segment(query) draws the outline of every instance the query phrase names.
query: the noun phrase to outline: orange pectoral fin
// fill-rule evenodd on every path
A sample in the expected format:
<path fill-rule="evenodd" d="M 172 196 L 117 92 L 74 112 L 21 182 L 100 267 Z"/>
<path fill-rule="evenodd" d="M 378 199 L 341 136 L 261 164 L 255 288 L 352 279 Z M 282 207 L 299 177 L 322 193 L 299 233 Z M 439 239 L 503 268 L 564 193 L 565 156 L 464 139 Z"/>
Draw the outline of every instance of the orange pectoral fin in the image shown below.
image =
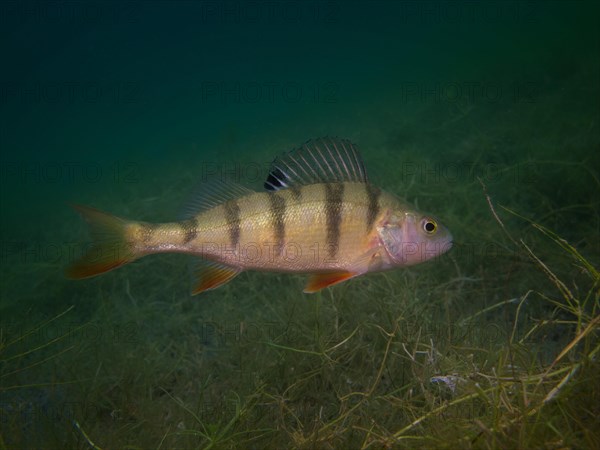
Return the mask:
<path fill-rule="evenodd" d="M 335 272 L 329 272 L 313 274 L 309 280 L 303 291 L 305 293 L 314 293 L 324 288 L 343 282 L 360 274 L 352 272 L 344 271 L 339 271 Z"/>

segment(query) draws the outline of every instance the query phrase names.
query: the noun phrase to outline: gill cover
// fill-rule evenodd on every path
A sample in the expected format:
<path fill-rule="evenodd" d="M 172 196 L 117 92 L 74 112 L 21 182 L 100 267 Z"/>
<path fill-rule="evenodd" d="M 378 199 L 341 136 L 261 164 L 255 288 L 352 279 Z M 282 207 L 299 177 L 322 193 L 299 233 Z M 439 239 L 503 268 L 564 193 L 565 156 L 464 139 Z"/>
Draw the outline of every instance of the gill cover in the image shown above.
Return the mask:
<path fill-rule="evenodd" d="M 389 221 L 382 226 L 378 228 L 380 238 L 387 252 L 395 266 L 404 266 L 418 263 L 423 261 L 419 258 L 420 250 L 420 245 L 425 244 L 422 238 L 416 228 L 417 219 L 415 215 L 411 213 L 404 213 L 401 218 L 393 214 Z"/>
<path fill-rule="evenodd" d="M 379 236 L 388 254 L 396 264 L 402 264 L 402 253 L 403 235 L 400 226 L 396 224 L 387 224 L 378 228 Z"/>

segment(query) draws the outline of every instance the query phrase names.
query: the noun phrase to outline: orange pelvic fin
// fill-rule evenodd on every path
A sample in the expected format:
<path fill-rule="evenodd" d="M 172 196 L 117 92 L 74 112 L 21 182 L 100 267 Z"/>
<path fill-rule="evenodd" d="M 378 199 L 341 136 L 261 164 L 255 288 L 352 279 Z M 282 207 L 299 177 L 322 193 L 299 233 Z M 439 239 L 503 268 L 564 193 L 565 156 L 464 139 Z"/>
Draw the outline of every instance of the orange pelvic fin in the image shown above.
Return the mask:
<path fill-rule="evenodd" d="M 328 272 L 313 274 L 310 278 L 307 284 L 304 289 L 303 293 L 313 293 L 318 291 L 324 288 L 337 284 L 359 275 L 359 273 L 350 272 L 346 271 L 337 271 L 335 272 Z"/>
<path fill-rule="evenodd" d="M 193 270 L 192 277 L 193 275 L 191 295 L 196 295 L 202 292 L 215 289 L 228 282 L 240 273 L 241 270 L 237 268 L 220 264 L 212 261 L 199 260 Z"/>
<path fill-rule="evenodd" d="M 130 222 L 93 208 L 80 205 L 72 205 L 88 223 L 92 240 L 91 244 L 83 256 L 66 270 L 66 275 L 73 279 L 79 279 L 91 277 L 104 273 L 133 261 L 136 257 L 126 239 L 126 225 Z"/>

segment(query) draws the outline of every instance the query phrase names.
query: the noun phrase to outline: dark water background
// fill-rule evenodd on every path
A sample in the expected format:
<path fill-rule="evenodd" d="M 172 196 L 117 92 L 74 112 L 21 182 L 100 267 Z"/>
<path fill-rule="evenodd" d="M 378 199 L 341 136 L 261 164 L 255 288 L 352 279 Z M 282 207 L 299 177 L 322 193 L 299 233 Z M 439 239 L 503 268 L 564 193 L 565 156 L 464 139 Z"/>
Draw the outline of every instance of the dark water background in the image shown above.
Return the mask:
<path fill-rule="evenodd" d="M 331 134 L 352 138 L 368 150 L 371 142 L 393 141 L 395 151 L 428 143 L 450 108 L 486 107 L 488 116 L 475 125 L 482 133 L 493 124 L 494 114 L 539 102 L 542 95 L 569 88 L 574 103 L 562 105 L 567 115 L 575 110 L 588 115 L 596 111 L 594 85 L 578 86 L 573 80 L 583 71 L 590 71 L 589 80 L 594 80 L 598 53 L 597 10 L 592 2 L 464 2 L 363 2 L 146 2 L 104 3 L 50 2 L 46 3 L 6 2 L 2 10 L 3 71 L 1 96 L 2 118 L 2 231 L 11 234 L 23 230 L 23 223 L 40 222 L 40 207 L 45 221 L 55 218 L 63 201 L 83 201 L 87 191 L 106 188 L 105 184 L 140 182 L 157 172 L 226 155 L 230 160 L 260 152 L 262 164 L 273 155 L 312 137 Z M 444 155 L 455 137 L 465 137 L 473 131 L 457 128 L 421 151 Z M 529 133 L 530 137 L 545 136 L 542 120 Z M 427 106 L 430 112 L 426 119 L 420 116 Z M 530 152 L 525 144 L 516 149 Z"/>
<path fill-rule="evenodd" d="M 159 221 L 172 220 L 197 178 L 224 173 L 249 187 L 260 188 L 269 161 L 276 155 L 314 137 L 330 135 L 350 138 L 360 146 L 372 178 L 376 183 L 410 199 L 445 219 L 459 241 L 489 225 L 489 211 L 481 198 L 468 193 L 480 190 L 477 175 L 493 187 L 495 199 L 541 220 L 596 259 L 598 255 L 598 205 L 597 169 L 600 137 L 600 8 L 598 2 L 420 2 L 406 1 L 358 2 L 199 2 L 4 2 L 0 6 L 0 238 L 1 250 L 0 311 L 2 322 L 20 329 L 57 314 L 76 303 L 79 320 L 89 320 L 101 308 L 120 308 L 103 289 L 108 285 L 67 282 L 61 275 L 83 233 L 83 226 L 67 202 L 87 204 L 128 217 Z M 143 287 L 144 273 L 127 267 L 144 295 L 150 291 L 164 302 L 172 298 L 172 286 L 156 280 Z M 187 279 L 175 269 L 179 260 L 152 260 L 154 276 L 166 265 L 178 276 L 176 294 L 185 296 Z M 50 395 L 23 391 L 7 401 L 9 405 L 31 394 L 45 403 Z M 277 291 L 280 278 L 255 279 Z M 20 383 L 38 382 L 35 369 L 24 375 Z"/>

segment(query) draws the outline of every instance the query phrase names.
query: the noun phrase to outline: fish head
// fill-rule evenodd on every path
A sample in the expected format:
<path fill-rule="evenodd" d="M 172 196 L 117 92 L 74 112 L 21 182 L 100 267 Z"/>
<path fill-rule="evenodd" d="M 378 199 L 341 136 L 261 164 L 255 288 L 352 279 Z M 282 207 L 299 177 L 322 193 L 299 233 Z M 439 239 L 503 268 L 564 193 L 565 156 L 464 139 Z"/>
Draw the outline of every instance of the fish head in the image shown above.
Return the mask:
<path fill-rule="evenodd" d="M 386 267 L 415 265 L 441 255 L 446 252 L 452 247 L 453 239 L 448 229 L 433 216 L 415 211 L 398 210 L 400 211 L 390 211 L 384 219 L 379 224 L 377 231 L 381 242 L 386 251 L 388 257 Z"/>

